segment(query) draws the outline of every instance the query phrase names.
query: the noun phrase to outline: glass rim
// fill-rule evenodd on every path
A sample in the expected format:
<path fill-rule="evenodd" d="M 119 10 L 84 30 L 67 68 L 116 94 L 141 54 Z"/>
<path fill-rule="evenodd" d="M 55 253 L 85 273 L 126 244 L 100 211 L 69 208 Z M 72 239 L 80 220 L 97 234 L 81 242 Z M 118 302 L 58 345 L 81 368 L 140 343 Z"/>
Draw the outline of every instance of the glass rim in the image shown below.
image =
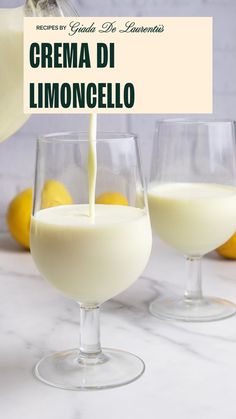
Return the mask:
<path fill-rule="evenodd" d="M 224 124 L 228 124 L 232 125 L 236 122 L 232 119 L 230 119 L 224 118 L 220 119 L 214 118 L 210 119 L 204 119 L 178 118 L 166 118 L 164 119 L 156 120 L 156 125 L 163 124 L 168 125 L 211 125 Z"/>
<path fill-rule="evenodd" d="M 37 144 L 44 143 L 67 143 L 65 142 L 71 143 L 75 142 L 76 143 L 87 143 L 89 139 L 89 131 L 64 131 L 60 132 L 56 132 L 37 136 Z M 130 141 L 132 140 L 137 141 L 137 135 L 132 133 L 126 132 L 120 132 L 98 131 L 96 137 L 97 142 L 118 142 L 122 140 L 126 140 Z"/>

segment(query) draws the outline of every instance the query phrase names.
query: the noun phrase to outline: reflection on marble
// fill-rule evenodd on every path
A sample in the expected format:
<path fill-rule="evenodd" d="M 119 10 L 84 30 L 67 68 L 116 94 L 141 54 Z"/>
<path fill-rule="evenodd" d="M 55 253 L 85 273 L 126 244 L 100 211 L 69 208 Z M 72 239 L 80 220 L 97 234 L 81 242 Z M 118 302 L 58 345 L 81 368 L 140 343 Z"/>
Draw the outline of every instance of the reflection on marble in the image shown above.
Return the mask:
<path fill-rule="evenodd" d="M 54 389 L 38 382 L 32 375 L 32 369 L 37 360 L 43 355 L 56 350 L 76 347 L 78 343 L 79 317 L 77 304 L 63 297 L 46 282 L 42 280 L 35 267 L 29 253 L 21 250 L 5 233 L 0 233 L 0 293 L 1 297 L 0 312 L 0 394 L 1 418 L 8 419 L 123 419 L 159 418 L 164 419 L 236 419 L 235 391 L 236 359 L 236 317 L 214 323 L 202 324 L 191 324 L 161 321 L 151 316 L 148 311 L 149 302 L 157 295 L 162 295 L 168 288 L 181 292 L 183 284 L 183 260 L 179 255 L 159 242 L 155 241 L 151 260 L 143 276 L 128 290 L 105 304 L 102 310 L 102 345 L 126 349 L 141 356 L 146 362 L 146 372 L 140 379 L 132 384 L 117 389 L 95 392 L 72 392 Z M 222 260 L 211 254 L 204 262 L 205 289 L 208 293 L 236 300 L 236 263 Z"/>

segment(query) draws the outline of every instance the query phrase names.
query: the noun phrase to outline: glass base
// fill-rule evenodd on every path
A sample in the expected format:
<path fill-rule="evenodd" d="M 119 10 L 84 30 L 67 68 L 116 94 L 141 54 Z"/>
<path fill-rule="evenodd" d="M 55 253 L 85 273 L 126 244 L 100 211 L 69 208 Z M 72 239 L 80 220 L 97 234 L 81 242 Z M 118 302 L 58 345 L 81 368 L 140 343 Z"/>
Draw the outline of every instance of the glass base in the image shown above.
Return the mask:
<path fill-rule="evenodd" d="M 54 387 L 70 390 L 94 390 L 111 388 L 121 386 L 133 382 L 142 375 L 145 369 L 145 364 L 140 358 L 130 353 L 124 351 L 112 349 L 103 349 L 103 352 L 97 356 L 91 355 L 89 358 L 84 356 L 76 349 L 68 351 L 55 353 L 45 357 L 38 362 L 35 368 L 35 376 L 41 381 Z"/>
<path fill-rule="evenodd" d="M 220 320 L 232 316 L 236 313 L 236 305 L 229 301 L 217 298 L 211 297 L 205 297 L 201 299 L 197 300 L 192 300 L 179 297 L 171 297 L 160 300 L 160 299 L 154 300 L 150 305 L 150 312 L 155 316 L 162 319 L 172 320 L 176 320 L 188 322 L 204 322 Z"/>

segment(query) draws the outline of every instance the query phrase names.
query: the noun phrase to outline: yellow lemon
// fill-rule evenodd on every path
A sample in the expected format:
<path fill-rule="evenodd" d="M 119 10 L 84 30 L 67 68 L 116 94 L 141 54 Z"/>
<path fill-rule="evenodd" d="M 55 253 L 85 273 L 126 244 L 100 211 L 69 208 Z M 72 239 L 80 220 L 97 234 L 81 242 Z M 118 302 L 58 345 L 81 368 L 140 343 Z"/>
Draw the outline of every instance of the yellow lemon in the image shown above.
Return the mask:
<path fill-rule="evenodd" d="M 30 243 L 30 223 L 32 208 L 32 187 L 23 191 L 14 198 L 11 202 L 8 208 L 7 213 L 7 222 L 9 230 L 13 238 L 18 242 L 25 247 L 29 249 Z M 55 180 L 48 180 L 45 184 L 41 196 L 41 208 L 46 208 L 61 205 L 72 204 L 73 202 L 72 198 L 65 186 L 61 183 Z"/>
<path fill-rule="evenodd" d="M 9 230 L 13 238 L 26 248 L 29 248 L 30 230 L 30 222 L 32 206 L 32 189 L 30 188 L 23 191 L 14 198 L 11 202 L 8 208 L 7 213 L 7 222 Z"/>
<path fill-rule="evenodd" d="M 50 180 L 46 181 L 41 195 L 41 207 L 42 209 L 56 206 L 63 205 L 72 204 L 73 202 L 72 198 L 70 194 L 64 185 L 64 184 L 58 181 L 54 180 Z"/>
<path fill-rule="evenodd" d="M 105 192 L 96 198 L 96 204 L 102 204 L 121 205 L 128 206 L 129 204 L 127 199 L 125 196 L 118 192 Z"/>
<path fill-rule="evenodd" d="M 229 240 L 217 249 L 216 249 L 219 254 L 224 257 L 228 259 L 236 259 L 236 232 Z"/>

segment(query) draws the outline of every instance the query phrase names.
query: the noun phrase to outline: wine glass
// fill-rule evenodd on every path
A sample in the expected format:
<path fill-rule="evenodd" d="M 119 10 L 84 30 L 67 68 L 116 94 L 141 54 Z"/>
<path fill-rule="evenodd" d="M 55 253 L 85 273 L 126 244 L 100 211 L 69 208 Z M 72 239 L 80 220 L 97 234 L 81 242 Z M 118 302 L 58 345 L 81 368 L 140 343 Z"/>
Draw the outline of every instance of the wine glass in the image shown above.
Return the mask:
<path fill-rule="evenodd" d="M 149 258 L 152 242 L 150 222 L 146 202 L 146 196 L 141 169 L 137 142 L 133 135 L 114 133 L 99 133 L 97 139 L 97 169 L 96 196 L 98 202 L 95 206 L 95 222 L 90 219 L 88 200 L 88 159 L 89 145 L 86 133 L 62 133 L 41 137 L 37 143 L 37 153 L 33 211 L 31 223 L 31 253 L 40 273 L 59 290 L 80 304 L 80 343 L 78 348 L 57 353 L 45 357 L 36 365 L 35 374 L 40 380 L 55 387 L 77 390 L 110 388 L 129 383 L 138 378 L 144 371 L 144 363 L 139 357 L 124 351 L 113 349 L 100 349 L 99 308 L 101 304 L 127 288 L 141 275 Z M 50 186 L 54 185 L 66 197 L 67 205 L 60 205 L 60 194 L 48 197 Z M 112 195 L 113 205 L 108 203 Z"/>
<path fill-rule="evenodd" d="M 202 256 L 215 249 L 229 239 L 236 230 L 236 167 L 235 142 L 233 122 L 212 120 L 208 121 L 167 120 L 160 122 L 157 126 L 152 154 L 152 164 L 150 181 L 148 191 L 148 198 L 151 221 L 153 230 L 162 240 L 182 253 L 186 259 L 187 268 L 186 289 L 183 297 L 167 295 L 152 302 L 149 308 L 152 314 L 160 318 L 188 321 L 210 321 L 222 319 L 235 314 L 236 307 L 233 303 L 219 298 L 203 296 L 201 282 L 201 260 Z"/>

